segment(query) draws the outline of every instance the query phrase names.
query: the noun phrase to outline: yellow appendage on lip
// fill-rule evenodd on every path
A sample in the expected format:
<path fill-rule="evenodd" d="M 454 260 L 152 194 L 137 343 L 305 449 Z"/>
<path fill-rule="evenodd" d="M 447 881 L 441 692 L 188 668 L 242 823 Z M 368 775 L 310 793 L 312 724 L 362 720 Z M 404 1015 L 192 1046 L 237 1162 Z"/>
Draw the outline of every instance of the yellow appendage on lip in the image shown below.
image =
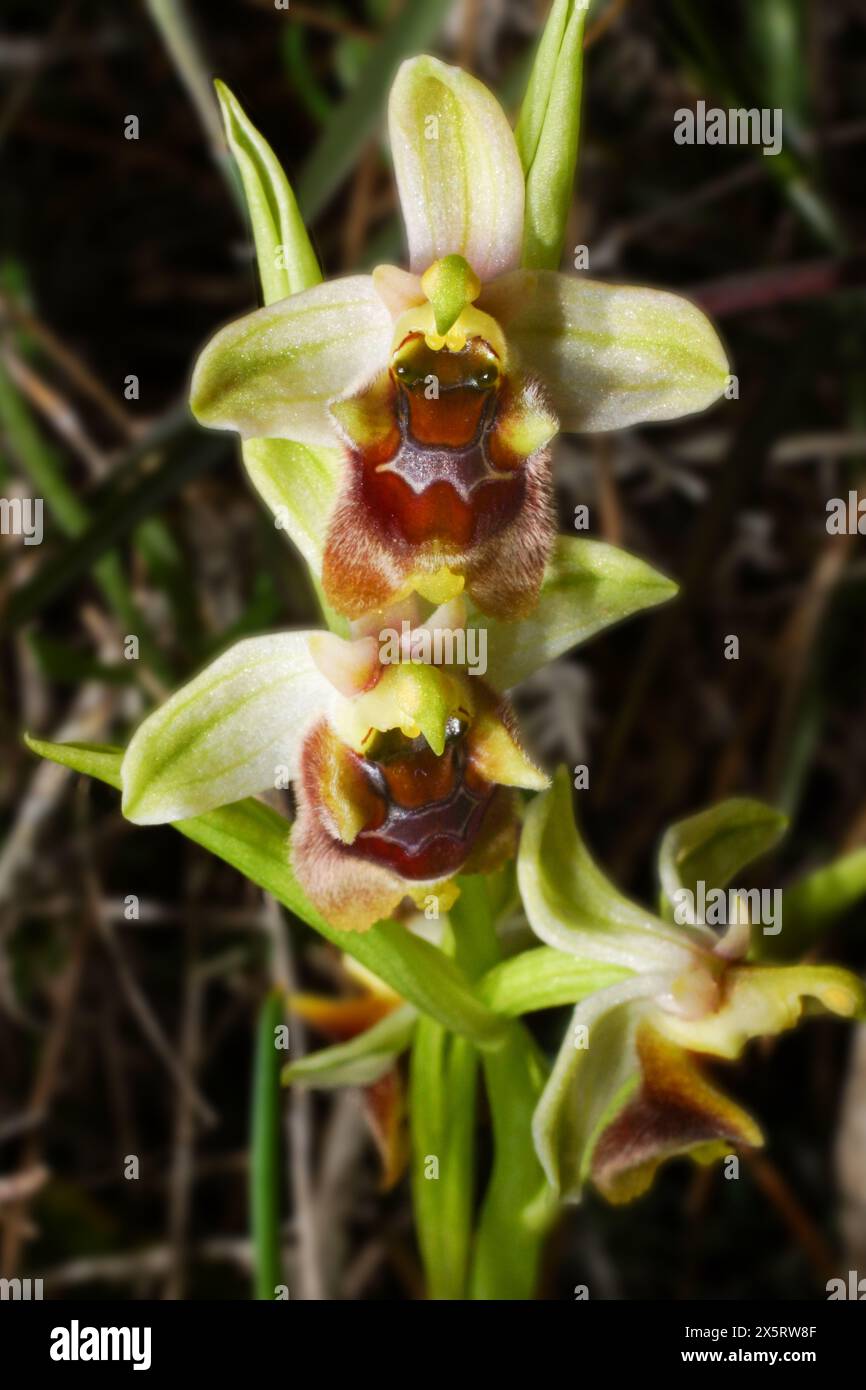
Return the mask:
<path fill-rule="evenodd" d="M 507 355 L 505 339 L 499 326 L 491 316 L 474 307 L 474 301 L 481 292 L 481 282 L 464 258 L 453 254 L 433 263 L 422 276 L 421 285 L 429 303 L 408 308 L 396 321 L 392 352 L 397 349 L 410 333 L 422 333 L 429 348 L 433 351 L 444 350 L 455 353 L 463 351 L 469 338 L 476 337 L 484 339 L 498 356 L 504 368 Z"/>

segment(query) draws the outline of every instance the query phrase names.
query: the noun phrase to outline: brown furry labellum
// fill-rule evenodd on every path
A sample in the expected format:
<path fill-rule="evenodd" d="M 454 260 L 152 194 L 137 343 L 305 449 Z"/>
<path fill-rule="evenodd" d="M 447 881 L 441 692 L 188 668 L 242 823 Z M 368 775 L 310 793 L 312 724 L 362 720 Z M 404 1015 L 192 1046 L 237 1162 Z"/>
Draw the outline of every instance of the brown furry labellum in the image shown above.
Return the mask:
<path fill-rule="evenodd" d="M 558 427 L 538 385 L 504 368 L 494 349 L 480 336 L 471 337 L 459 351 L 432 348 L 422 332 L 409 332 L 393 353 L 389 367 L 357 394 L 332 404 L 331 411 L 347 443 L 347 478 L 330 524 L 323 565 L 324 592 L 332 605 L 352 618 L 382 606 L 413 587 L 437 601 L 450 594 L 436 585 L 461 580 L 479 609 L 491 616 L 513 618 L 527 614 L 535 604 L 554 535 L 548 443 Z"/>

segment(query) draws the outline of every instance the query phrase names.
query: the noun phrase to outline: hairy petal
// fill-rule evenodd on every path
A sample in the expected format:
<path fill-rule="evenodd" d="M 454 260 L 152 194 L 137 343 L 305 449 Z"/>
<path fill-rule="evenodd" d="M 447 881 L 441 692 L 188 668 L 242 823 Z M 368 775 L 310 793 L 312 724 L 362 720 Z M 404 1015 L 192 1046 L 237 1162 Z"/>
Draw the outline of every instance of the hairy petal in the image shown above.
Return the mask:
<path fill-rule="evenodd" d="M 395 266 L 384 264 L 373 269 L 372 276 L 376 290 L 395 322 L 411 307 L 423 305 L 426 301 L 420 277 Z"/>
<path fill-rule="evenodd" d="M 386 364 L 391 343 L 393 321 L 370 276 L 355 276 L 324 283 L 256 311 L 224 327 L 209 342 L 198 359 L 192 379 L 190 401 L 193 413 L 204 426 L 238 431 L 244 438 L 275 437 L 313 445 L 335 446 L 338 440 L 327 410 L 328 402 L 354 389 Z"/>
<path fill-rule="evenodd" d="M 454 253 L 462 255 L 483 282 L 519 264 L 524 214 L 524 177 L 514 137 L 507 119 L 495 97 L 475 78 L 428 55 L 405 61 L 397 73 L 389 102 L 389 132 L 395 171 L 407 233 L 412 271 L 422 274 L 434 261 Z"/>
<path fill-rule="evenodd" d="M 299 881 L 319 912 L 336 928 L 347 931 L 365 931 L 377 921 L 391 916 L 409 890 L 409 884 L 389 867 L 360 857 L 340 836 L 341 826 L 334 818 L 335 805 L 343 799 L 343 790 L 336 782 L 343 756 L 336 737 L 323 719 L 310 733 L 305 743 L 301 766 L 301 776 L 296 786 L 298 813 L 292 830 L 290 851 L 292 866 Z"/>
<path fill-rule="evenodd" d="M 486 287 L 478 305 L 503 325 L 510 348 L 516 350 L 525 370 L 536 374 L 546 386 L 564 430 L 592 432 L 616 429 L 644 422 L 676 418 L 705 409 L 723 393 L 730 370 L 724 349 L 709 319 L 689 301 L 671 293 L 644 288 L 612 285 L 549 271 L 517 271 Z"/>
<path fill-rule="evenodd" d="M 280 767 L 294 775 L 301 740 L 311 718 L 327 709 L 335 694 L 313 662 L 308 645 L 309 633 L 296 632 L 245 640 L 232 647 L 148 717 L 133 736 L 122 762 L 123 814 L 138 824 L 162 823 L 196 816 L 274 786 Z"/>

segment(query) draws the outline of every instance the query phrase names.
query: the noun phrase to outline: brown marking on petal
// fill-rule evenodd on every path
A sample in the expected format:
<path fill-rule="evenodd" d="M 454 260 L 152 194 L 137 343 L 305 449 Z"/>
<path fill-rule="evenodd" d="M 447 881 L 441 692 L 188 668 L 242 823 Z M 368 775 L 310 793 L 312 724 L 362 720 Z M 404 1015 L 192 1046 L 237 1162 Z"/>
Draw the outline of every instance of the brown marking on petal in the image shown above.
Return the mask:
<path fill-rule="evenodd" d="M 378 1151 L 382 1166 L 381 1191 L 389 1191 L 399 1182 L 408 1164 L 410 1150 L 406 1093 L 402 1073 L 396 1065 L 377 1081 L 364 1089 L 365 1117 Z"/>
<path fill-rule="evenodd" d="M 661 1036 L 646 1019 L 637 1028 L 636 1045 L 642 1078 L 639 1090 L 603 1132 L 593 1152 L 591 1167 L 593 1181 L 612 1202 L 628 1202 L 648 1189 L 660 1164 L 672 1157 L 687 1154 L 703 1164 L 729 1153 L 731 1148 L 759 1146 L 764 1140 L 753 1119 L 706 1078 L 696 1065 L 693 1056 Z"/>
<path fill-rule="evenodd" d="M 437 757 L 422 738 L 410 740 L 396 731 L 382 737 L 373 758 L 363 760 L 369 782 L 379 797 L 377 813 L 357 836 L 357 851 L 391 867 L 406 880 L 428 882 L 458 873 L 480 832 L 495 788 L 471 772 L 463 726 L 455 719 L 447 732 L 444 752 Z"/>
<path fill-rule="evenodd" d="M 468 861 L 485 868 L 497 866 L 515 850 L 516 826 L 513 801 L 505 790 L 491 785 L 471 767 L 465 727 L 454 718 L 447 731 L 445 752 L 437 757 L 422 738 L 410 739 L 396 731 L 378 737 L 373 756 L 358 755 L 341 742 L 325 720 L 315 725 L 305 741 L 301 757 L 301 775 L 296 785 L 298 812 L 291 839 L 292 862 L 297 877 L 319 911 L 339 929 L 364 929 L 380 918 L 390 916 L 412 885 L 438 882 L 458 872 Z M 342 832 L 347 825 L 354 831 L 350 844 Z"/>
<path fill-rule="evenodd" d="M 360 618 L 372 610 L 382 610 L 404 586 L 412 573 L 414 558 L 410 549 L 406 547 L 399 551 L 384 541 L 362 506 L 356 477 L 350 477 L 331 517 L 323 559 L 322 582 L 328 602 L 338 611 L 352 618 Z M 350 460 L 350 471 L 356 465 Z"/>
<path fill-rule="evenodd" d="M 315 907 L 327 920 L 340 930 L 366 930 L 375 922 L 391 915 L 406 893 L 403 880 L 388 868 L 359 857 L 350 846 L 340 840 L 322 797 L 322 778 L 337 755 L 332 745 L 339 743 L 326 721 L 322 719 L 308 734 L 301 754 L 301 776 L 295 784 L 298 812 L 291 834 L 290 855 L 295 874 Z"/>
<path fill-rule="evenodd" d="M 537 384 L 501 374 L 495 352 L 480 339 L 470 339 L 461 352 L 433 351 L 420 334 L 411 334 L 395 353 L 392 367 L 356 396 L 331 406 L 348 444 L 344 488 L 331 519 L 323 562 L 323 583 L 329 602 L 352 618 L 385 605 L 414 575 L 437 573 L 443 566 L 466 577 L 469 592 L 482 611 L 497 617 L 518 617 L 533 609 L 554 538 L 550 453 L 543 447 L 556 425 Z M 427 399 L 429 378 L 435 376 L 439 384 L 438 399 Z"/>
<path fill-rule="evenodd" d="M 463 866 L 462 872 L 469 874 L 487 874 L 495 872 L 516 855 L 519 829 L 516 811 L 516 799 L 512 789 L 499 786 L 495 790 L 478 837 Z"/>
<path fill-rule="evenodd" d="M 555 538 L 549 451 L 543 450 L 525 465 L 526 488 L 523 507 L 519 516 L 496 536 L 469 554 L 465 565 L 466 587 L 478 608 L 488 616 L 512 621 L 529 615 L 536 606 L 545 570 L 551 555 Z"/>

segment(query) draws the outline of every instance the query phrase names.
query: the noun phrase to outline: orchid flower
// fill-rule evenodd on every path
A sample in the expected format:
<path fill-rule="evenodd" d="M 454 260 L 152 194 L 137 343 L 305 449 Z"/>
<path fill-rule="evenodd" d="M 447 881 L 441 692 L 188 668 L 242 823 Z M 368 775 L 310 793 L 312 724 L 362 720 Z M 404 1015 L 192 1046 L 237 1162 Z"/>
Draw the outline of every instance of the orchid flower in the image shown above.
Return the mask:
<path fill-rule="evenodd" d="M 409 1159 L 406 1088 L 399 1055 L 410 1044 L 418 1013 L 381 979 L 344 953 L 340 958 L 340 975 L 353 990 L 338 997 L 298 992 L 289 996 L 290 1009 L 334 1045 L 305 1057 L 283 1069 L 283 1083 L 326 1089 L 344 1086 L 360 1087 L 362 1093 L 365 1119 L 381 1162 L 382 1190 L 391 1190 L 401 1179 Z"/>
<path fill-rule="evenodd" d="M 690 302 L 668 292 L 603 283 L 557 272 L 576 153 L 582 11 L 559 2 L 552 11 L 515 138 L 502 108 L 481 81 L 428 55 L 405 61 L 394 80 L 388 111 L 390 143 L 409 249 L 409 270 L 382 265 L 372 273 L 321 283 L 288 186 L 282 191 L 298 272 L 281 283 L 262 271 L 266 298 L 289 286 L 308 286 L 233 322 L 216 334 L 198 359 L 191 387 L 192 410 L 202 424 L 239 432 L 250 477 L 320 575 L 327 602 L 352 619 L 398 601 L 413 590 L 437 605 L 465 590 L 484 614 L 513 619 L 532 611 L 554 543 L 549 444 L 559 430 L 595 432 L 702 411 L 723 393 L 729 370 L 724 351 L 709 320 Z M 224 88 L 220 90 L 230 139 L 243 173 L 253 157 L 272 168 L 273 155 Z"/>
<path fill-rule="evenodd" d="M 392 913 L 407 894 L 421 904 L 434 893 L 444 909 L 454 900 L 449 880 L 460 870 L 487 872 L 514 853 L 517 829 L 511 787 L 541 788 L 548 780 L 521 749 L 510 703 L 460 665 L 434 662 L 449 655 L 447 641 L 421 643 L 422 635 L 453 634 L 466 626 L 465 604 L 457 598 L 420 624 L 406 605 L 368 626 L 360 623 L 349 640 L 327 632 L 292 632 L 244 640 L 236 644 L 149 716 L 133 736 L 122 762 L 123 812 L 133 823 L 146 824 L 183 820 L 268 789 L 294 784 L 298 812 L 290 843 L 295 875 L 326 919 L 344 930 L 359 930 Z M 416 663 L 412 651 L 428 644 L 433 661 Z M 406 624 L 406 641 L 392 654 L 389 643 Z"/>
<path fill-rule="evenodd" d="M 863 1016 L 866 996 L 862 982 L 845 969 L 816 964 L 764 965 L 748 959 L 752 931 L 743 913 L 720 935 L 700 920 L 675 925 L 625 899 L 593 863 L 573 821 L 569 779 L 559 773 L 551 790 L 534 799 L 524 825 L 518 860 L 518 877 L 525 910 L 535 935 L 559 952 L 622 969 L 622 978 L 578 1004 L 532 1122 L 536 1149 L 552 1186 L 566 1198 L 578 1199 L 589 1180 L 612 1202 L 628 1201 L 648 1189 L 661 1162 L 685 1153 L 701 1163 L 764 1142 L 757 1122 L 706 1075 L 702 1064 L 705 1058 L 738 1059 L 749 1040 L 793 1028 L 803 1013 L 805 1000 L 843 1017 Z M 696 830 L 703 835 L 706 816 L 717 818 L 723 807 L 689 821 L 677 839 L 685 854 L 692 851 Z M 668 846 L 662 874 L 669 890 L 677 866 Z M 718 851 L 710 850 L 706 860 L 718 871 Z"/>

